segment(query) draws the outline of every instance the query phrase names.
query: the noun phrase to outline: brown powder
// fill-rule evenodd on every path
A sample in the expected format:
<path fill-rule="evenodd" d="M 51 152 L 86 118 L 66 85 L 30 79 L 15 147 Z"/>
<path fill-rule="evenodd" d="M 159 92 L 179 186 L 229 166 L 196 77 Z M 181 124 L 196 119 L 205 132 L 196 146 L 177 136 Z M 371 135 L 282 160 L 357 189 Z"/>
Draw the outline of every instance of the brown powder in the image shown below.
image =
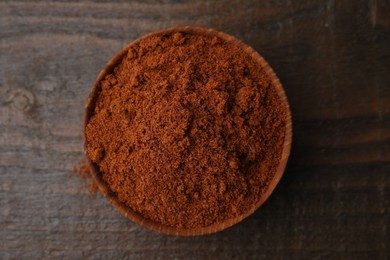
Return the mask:
<path fill-rule="evenodd" d="M 89 190 L 91 194 L 95 194 L 98 192 L 98 188 L 96 182 L 92 179 L 91 170 L 85 158 L 81 160 L 78 163 L 73 166 L 73 174 L 74 174 L 80 177 L 84 180 L 86 181 L 86 182 L 89 186 Z"/>
<path fill-rule="evenodd" d="M 272 85 L 269 78 L 253 59 L 240 48 L 219 38 L 196 34 L 175 33 L 148 37 L 130 48 L 120 64 L 98 84 L 100 88 L 93 115 L 86 126 L 87 152 L 90 159 L 98 165 L 104 180 L 123 203 L 145 217 L 169 226 L 188 228 L 204 227 L 223 222 L 250 210 L 266 190 L 275 173 L 280 160 L 286 125 L 286 109 Z"/>

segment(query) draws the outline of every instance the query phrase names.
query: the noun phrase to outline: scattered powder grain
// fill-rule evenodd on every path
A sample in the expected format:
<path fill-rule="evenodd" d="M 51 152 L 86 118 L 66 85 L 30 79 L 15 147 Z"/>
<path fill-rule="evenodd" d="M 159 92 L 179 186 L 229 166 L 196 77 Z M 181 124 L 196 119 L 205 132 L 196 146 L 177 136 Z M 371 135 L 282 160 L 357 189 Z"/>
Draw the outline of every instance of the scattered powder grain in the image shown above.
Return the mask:
<path fill-rule="evenodd" d="M 86 159 L 81 159 L 77 164 L 73 166 L 73 173 L 78 176 L 85 180 L 88 184 L 89 186 L 89 190 L 91 194 L 95 194 L 98 192 L 98 188 L 96 183 L 92 178 L 91 171 Z"/>

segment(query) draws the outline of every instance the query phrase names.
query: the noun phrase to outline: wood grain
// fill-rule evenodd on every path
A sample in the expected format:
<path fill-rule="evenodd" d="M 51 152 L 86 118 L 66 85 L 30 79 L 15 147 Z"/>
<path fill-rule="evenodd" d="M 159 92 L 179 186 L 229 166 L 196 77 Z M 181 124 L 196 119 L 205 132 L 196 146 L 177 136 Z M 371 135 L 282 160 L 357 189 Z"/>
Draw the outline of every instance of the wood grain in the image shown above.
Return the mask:
<path fill-rule="evenodd" d="M 131 1 L 0 1 L 0 259 L 107 258 L 187 258 L 191 259 L 216 258 L 258 259 L 263 258 L 349 258 L 386 259 L 390 254 L 389 237 L 390 161 L 390 4 L 387 0 L 266 1 L 171 1 L 167 0 Z M 187 25 L 211 27 L 234 35 L 261 53 L 273 67 L 284 85 L 292 108 L 294 133 L 293 148 L 285 175 L 268 202 L 250 218 L 230 229 L 213 235 L 186 239 L 156 234 L 132 223 L 115 211 L 102 196 L 90 196 L 82 180 L 70 176 L 71 167 L 82 157 L 81 127 L 84 104 L 93 81 L 106 62 L 125 45 L 148 32 L 169 27 Z"/>

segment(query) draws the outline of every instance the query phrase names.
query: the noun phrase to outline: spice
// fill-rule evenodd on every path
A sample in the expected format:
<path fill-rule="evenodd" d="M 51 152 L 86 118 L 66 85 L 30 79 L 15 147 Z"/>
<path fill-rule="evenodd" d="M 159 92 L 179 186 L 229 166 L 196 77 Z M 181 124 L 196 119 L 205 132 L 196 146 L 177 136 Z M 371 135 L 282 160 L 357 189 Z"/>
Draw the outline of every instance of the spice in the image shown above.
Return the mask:
<path fill-rule="evenodd" d="M 86 181 L 86 182 L 89 186 L 89 190 L 91 194 L 95 194 L 98 192 L 98 188 L 96 183 L 92 178 L 91 171 L 89 166 L 85 158 L 82 158 L 77 164 L 73 166 L 73 170 L 72 172 L 76 175 L 80 177 L 84 180 Z"/>
<path fill-rule="evenodd" d="M 127 53 L 111 74 L 107 75 L 99 84 L 99 91 L 93 114 L 86 126 L 87 155 L 98 166 L 104 180 L 122 203 L 147 218 L 168 226 L 184 228 L 198 228 L 220 223 L 245 213 L 252 208 L 265 192 L 275 173 L 280 160 L 286 125 L 286 107 L 280 99 L 267 73 L 245 52 L 237 46 L 218 37 L 189 33 L 167 33 L 147 37 L 130 47 Z"/>

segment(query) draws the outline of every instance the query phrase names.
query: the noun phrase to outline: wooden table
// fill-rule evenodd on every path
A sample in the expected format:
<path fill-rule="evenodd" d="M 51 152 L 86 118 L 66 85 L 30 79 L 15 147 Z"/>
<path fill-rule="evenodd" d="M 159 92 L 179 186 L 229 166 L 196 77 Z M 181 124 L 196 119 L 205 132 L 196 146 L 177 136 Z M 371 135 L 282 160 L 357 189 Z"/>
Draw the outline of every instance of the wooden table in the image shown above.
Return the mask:
<path fill-rule="evenodd" d="M 106 259 L 135 258 L 179 259 L 228 258 L 246 259 L 273 258 L 351 258 L 384 259 L 390 255 L 389 229 L 390 171 L 390 2 L 386 0 L 295 1 L 287 0 L 177 1 L 163 0 L 133 1 L 62 1 L 44 2 L 25 0 L 23 1 L 0 1 L 0 259 L 102 258 Z M 101 195 L 91 196 L 83 181 L 71 175 L 72 166 L 82 158 L 81 124 L 85 100 L 95 77 L 107 61 L 126 44 L 148 32 L 178 25 L 192 25 L 210 27 L 230 33 L 252 46 L 266 58 L 276 71 L 285 87 L 293 111 L 294 131 L 292 154 L 283 179 L 267 203 L 253 215 L 238 225 L 217 234 L 202 237 L 184 238 L 161 235 L 141 228 L 121 216 Z"/>

